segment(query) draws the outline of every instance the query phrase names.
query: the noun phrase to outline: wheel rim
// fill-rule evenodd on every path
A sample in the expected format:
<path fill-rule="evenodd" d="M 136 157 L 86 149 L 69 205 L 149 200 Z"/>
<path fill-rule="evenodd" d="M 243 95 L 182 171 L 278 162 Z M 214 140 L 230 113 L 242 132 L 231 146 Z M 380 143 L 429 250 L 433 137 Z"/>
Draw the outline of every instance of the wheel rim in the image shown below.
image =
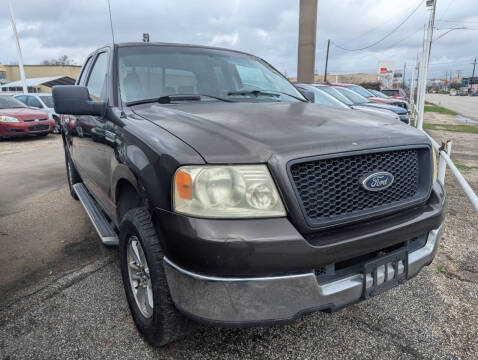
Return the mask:
<path fill-rule="evenodd" d="M 153 313 L 153 294 L 149 268 L 141 244 L 136 236 L 132 236 L 128 239 L 127 250 L 127 260 L 129 280 L 130 286 L 138 308 L 143 316 L 147 318 L 151 317 Z"/>

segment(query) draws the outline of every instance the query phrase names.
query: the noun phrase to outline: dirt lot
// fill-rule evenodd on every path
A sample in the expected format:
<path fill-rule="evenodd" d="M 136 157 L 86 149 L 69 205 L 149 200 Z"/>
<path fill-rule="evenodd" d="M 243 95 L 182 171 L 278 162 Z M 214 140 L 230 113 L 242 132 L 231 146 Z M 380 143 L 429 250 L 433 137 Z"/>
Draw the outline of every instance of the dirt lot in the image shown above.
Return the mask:
<path fill-rule="evenodd" d="M 478 216 L 449 172 L 446 182 L 448 201 L 443 239 L 434 263 L 409 282 L 382 295 L 335 313 L 315 313 L 303 317 L 291 325 L 246 329 L 226 329 L 206 328 L 182 340 L 160 349 L 153 349 L 141 339 L 133 325 L 123 292 L 116 251 L 103 248 L 79 204 L 70 197 L 66 185 L 26 199 L 16 213 L 0 217 L 0 270 L 2 274 L 15 273 L 15 287 L 0 287 L 0 359 L 57 359 L 61 358 L 148 359 L 168 358 L 191 359 L 248 359 L 256 358 L 289 359 L 303 358 L 384 359 L 475 359 L 478 352 Z M 464 174 L 474 189 L 478 189 L 478 135 L 432 130 L 431 135 L 438 141 L 451 139 L 454 143 L 453 160 L 465 166 Z M 426 113 L 426 122 L 438 124 L 453 123 L 455 118 Z M 0 161 L 10 166 L 16 161 L 15 153 L 0 153 Z M 27 174 L 32 170 L 16 163 L 15 167 Z M 51 181 L 59 181 L 60 173 L 52 172 Z M 0 200 L 5 196 L 5 189 L 0 186 Z M 9 176 L 2 172 L 2 182 Z"/>

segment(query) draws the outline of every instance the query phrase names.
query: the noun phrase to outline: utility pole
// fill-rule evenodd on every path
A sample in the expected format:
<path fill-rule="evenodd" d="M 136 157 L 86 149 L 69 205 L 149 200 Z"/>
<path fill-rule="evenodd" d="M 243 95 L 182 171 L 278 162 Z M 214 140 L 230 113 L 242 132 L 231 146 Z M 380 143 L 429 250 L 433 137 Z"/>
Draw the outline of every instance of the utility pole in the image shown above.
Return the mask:
<path fill-rule="evenodd" d="M 327 79 L 328 65 L 329 52 L 330 44 L 330 39 L 328 40 L 326 56 L 325 69 L 324 78 L 324 82 L 327 83 Z M 476 59 L 475 60 L 476 62 Z"/>
<path fill-rule="evenodd" d="M 309 83 L 314 83 L 315 54 L 316 44 L 317 20 L 317 0 L 300 0 L 299 23 L 298 63 L 297 76 L 298 82 Z"/>
<path fill-rule="evenodd" d="M 445 93 L 448 89 L 448 72 L 446 72 L 445 77 Z"/>
<path fill-rule="evenodd" d="M 433 34 L 437 0 L 427 0 L 426 5 L 431 11 L 427 32 L 427 36 L 424 48 L 422 54 L 422 74 L 421 79 L 420 98 L 418 120 L 418 129 L 423 130 L 423 124 L 424 108 L 426 89 L 428 68 L 433 38 Z"/>
<path fill-rule="evenodd" d="M 470 82 L 470 89 L 473 91 L 474 78 L 475 74 L 475 70 L 477 62 L 477 57 L 475 57 L 473 64 L 473 69 L 472 76 L 469 82 Z"/>
<path fill-rule="evenodd" d="M 422 49 L 420 53 L 420 58 L 418 61 L 418 71 L 417 92 L 416 97 L 417 99 L 415 107 L 415 112 L 414 123 L 415 127 L 418 123 L 418 118 L 422 102 L 421 100 L 422 94 L 421 90 L 423 81 L 422 82 L 423 74 L 423 67 L 422 69 L 425 48 L 426 38 L 426 26 L 424 25 L 423 37 L 422 44 Z"/>
<path fill-rule="evenodd" d="M 418 63 L 417 64 L 412 72 L 412 76 L 410 84 L 410 93 L 409 91 L 410 97 L 409 102 L 411 106 L 411 112 L 413 113 L 414 106 L 415 100 L 414 102 L 415 84 L 415 79 L 416 79 Z"/>
<path fill-rule="evenodd" d="M 405 80 L 406 68 L 406 63 L 405 61 L 402 77 L 402 86 L 405 90 L 406 85 L 404 84 L 406 84 Z"/>
<path fill-rule="evenodd" d="M 457 70 L 457 78 L 459 81 L 461 73 L 463 70 Z"/>
<path fill-rule="evenodd" d="M 13 8 L 11 4 L 11 0 L 8 1 L 9 6 L 11 22 L 12 29 L 15 37 L 17 50 L 18 54 L 18 58 L 20 74 L 22 82 L 23 90 L 24 94 L 28 94 L 28 89 L 25 76 L 22 54 L 20 45 L 16 28 L 15 20 L 14 15 Z"/>

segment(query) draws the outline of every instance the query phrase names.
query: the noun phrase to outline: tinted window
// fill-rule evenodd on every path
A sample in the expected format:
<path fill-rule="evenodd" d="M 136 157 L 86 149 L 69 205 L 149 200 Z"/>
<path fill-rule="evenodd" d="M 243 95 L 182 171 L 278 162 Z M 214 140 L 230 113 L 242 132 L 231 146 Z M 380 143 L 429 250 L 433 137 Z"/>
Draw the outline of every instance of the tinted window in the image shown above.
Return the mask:
<path fill-rule="evenodd" d="M 22 102 L 26 104 L 26 95 L 19 95 L 21 96 L 16 96 L 15 98 Z"/>
<path fill-rule="evenodd" d="M 356 85 L 350 85 L 352 86 L 347 86 L 347 88 L 359 94 L 364 97 L 372 97 L 375 95 L 373 94 L 364 88 L 360 86 Z"/>
<path fill-rule="evenodd" d="M 107 74 L 108 60 L 107 52 L 103 52 L 98 55 L 91 71 L 88 79 L 87 86 L 91 98 L 96 101 L 101 100 L 105 100 L 106 96 Z"/>
<path fill-rule="evenodd" d="M 55 107 L 54 106 L 53 100 L 52 96 L 41 96 L 41 99 L 46 106 L 46 107 L 51 108 Z"/>
<path fill-rule="evenodd" d="M 368 99 L 353 91 L 343 87 L 335 87 L 336 90 L 346 97 L 355 104 L 359 104 L 371 102 Z"/>
<path fill-rule="evenodd" d="M 352 101 L 343 95 L 334 88 L 329 86 L 321 86 L 318 88 L 322 90 L 325 92 L 334 97 L 345 104 L 349 105 L 349 106 L 354 104 Z"/>
<path fill-rule="evenodd" d="M 86 77 L 87 71 L 87 69 L 90 63 L 91 63 L 92 57 L 88 58 L 82 69 L 82 71 L 78 80 L 78 84 L 80 85 L 84 83 Z"/>
<path fill-rule="evenodd" d="M 304 98 L 282 75 L 261 60 L 249 55 L 231 51 L 194 47 L 170 46 L 130 46 L 118 48 L 118 73 L 122 101 L 128 102 L 143 99 L 151 99 L 166 95 L 179 94 L 189 94 L 208 95 L 228 98 L 235 101 L 283 101 L 294 102 Z M 274 92 L 274 96 L 263 94 L 236 94 L 248 90 L 266 90 Z"/>
<path fill-rule="evenodd" d="M 325 92 L 320 88 L 314 88 L 315 92 L 315 102 L 318 103 L 335 107 L 340 108 L 344 108 L 349 109 L 349 107 L 332 96 Z"/>
<path fill-rule="evenodd" d="M 394 96 L 399 95 L 399 91 L 397 90 L 382 90 L 383 93 L 388 96 Z"/>
<path fill-rule="evenodd" d="M 0 109 L 17 108 L 23 108 L 27 107 L 25 104 L 18 100 L 12 97 L 8 96 L 0 96 Z"/>
<path fill-rule="evenodd" d="M 43 108 L 43 106 L 37 98 L 33 96 L 28 96 L 27 99 L 27 105 L 31 107 L 42 108 Z"/>

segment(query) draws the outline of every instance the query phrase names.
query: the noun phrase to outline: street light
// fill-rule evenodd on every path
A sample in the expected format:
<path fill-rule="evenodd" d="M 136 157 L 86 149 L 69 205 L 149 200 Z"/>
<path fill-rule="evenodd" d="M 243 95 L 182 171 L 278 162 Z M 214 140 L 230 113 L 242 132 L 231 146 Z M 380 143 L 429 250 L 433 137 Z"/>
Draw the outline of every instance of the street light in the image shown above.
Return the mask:
<path fill-rule="evenodd" d="M 434 42 L 438 40 L 452 31 L 457 30 L 465 30 L 468 28 L 466 27 L 456 27 L 458 28 L 454 28 L 450 29 L 446 32 L 442 34 L 436 38 L 431 41 Z"/>

